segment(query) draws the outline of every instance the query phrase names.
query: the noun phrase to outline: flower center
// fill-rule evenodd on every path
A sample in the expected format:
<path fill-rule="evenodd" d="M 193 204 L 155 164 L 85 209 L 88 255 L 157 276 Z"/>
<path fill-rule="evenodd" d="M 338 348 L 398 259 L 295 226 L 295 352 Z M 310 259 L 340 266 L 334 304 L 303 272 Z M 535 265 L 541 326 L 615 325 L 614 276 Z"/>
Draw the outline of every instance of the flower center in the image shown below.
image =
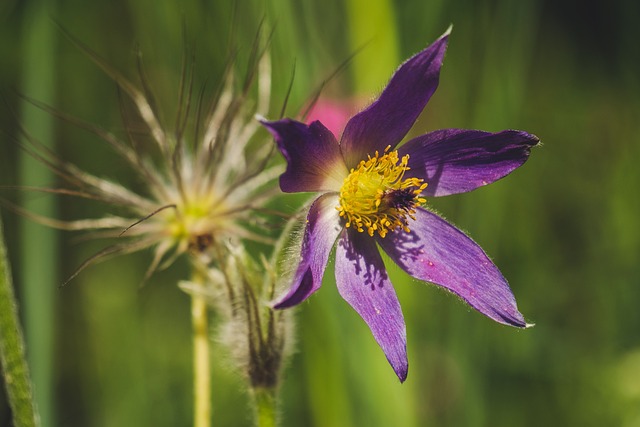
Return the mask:
<path fill-rule="evenodd" d="M 353 168 L 340 189 L 340 205 L 336 209 L 346 222 L 346 227 L 352 227 L 361 232 L 367 231 L 371 237 L 376 231 L 383 239 L 389 231 L 400 228 L 409 233 L 408 221 L 407 217 L 415 219 L 416 206 L 427 201 L 418 195 L 428 186 L 422 179 L 414 178 L 403 179 L 408 167 L 409 154 L 399 159 L 397 150 L 389 152 L 390 146 L 388 146 L 381 157 L 376 150 L 375 156 L 361 161 L 357 167 Z"/>
<path fill-rule="evenodd" d="M 205 197 L 193 197 L 187 200 L 181 200 L 176 204 L 176 208 L 167 213 L 166 217 L 168 234 L 178 243 L 186 244 L 189 249 L 199 252 L 204 252 L 210 247 L 213 242 L 213 236 L 217 223 L 215 216 L 215 210 L 212 199 Z"/>

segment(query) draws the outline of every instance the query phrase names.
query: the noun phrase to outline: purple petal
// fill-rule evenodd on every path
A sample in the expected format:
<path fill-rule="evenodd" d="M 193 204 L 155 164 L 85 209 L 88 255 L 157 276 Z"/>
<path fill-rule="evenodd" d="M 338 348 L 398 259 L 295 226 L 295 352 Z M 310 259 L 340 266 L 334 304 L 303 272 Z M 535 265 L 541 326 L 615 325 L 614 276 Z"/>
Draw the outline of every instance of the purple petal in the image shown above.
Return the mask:
<path fill-rule="evenodd" d="M 322 280 L 331 250 L 342 228 L 339 215 L 335 208 L 339 203 L 337 194 L 325 194 L 314 201 L 309 211 L 301 249 L 300 260 L 289 291 L 275 303 L 274 308 L 281 309 L 299 304 L 320 288 Z"/>
<path fill-rule="evenodd" d="M 436 215 L 423 209 L 417 209 L 416 220 L 410 222 L 410 233 L 398 229 L 384 238 L 377 239 L 379 244 L 396 263 L 413 277 L 439 285 L 458 295 L 472 307 L 497 322 L 518 327 L 526 327 L 527 323 L 517 308 L 516 302 L 507 282 L 498 269 L 490 260 L 482 249 L 466 235 Z"/>
<path fill-rule="evenodd" d="M 287 168 L 280 178 L 280 186 L 283 192 L 335 191 L 339 189 L 348 173 L 341 154 L 339 146 L 333 134 L 318 120 L 308 125 L 289 119 L 285 119 L 278 121 L 270 122 L 260 121 L 273 135 L 279 149 L 287 161 Z"/>
<path fill-rule="evenodd" d="M 338 289 L 342 297 L 351 305 L 367 324 L 401 382 L 407 378 L 408 364 L 406 348 L 406 330 L 402 311 L 393 287 L 389 280 L 381 257 L 379 253 L 374 239 L 363 233 L 359 233 L 351 229 L 345 229 L 341 236 L 337 247 L 335 272 Z"/>
<path fill-rule="evenodd" d="M 378 99 L 366 109 L 353 117 L 347 124 L 342 137 L 341 146 L 346 163 L 349 168 L 355 167 L 361 160 L 366 159 L 368 154 L 373 155 L 377 149 L 381 154 L 389 144 L 393 148 L 398 144 L 411 128 L 438 86 L 440 70 L 447 45 L 449 32 L 447 32 L 431 45 L 402 64 L 392 77 Z"/>
<path fill-rule="evenodd" d="M 470 191 L 493 182 L 505 176 L 520 166 L 527 160 L 531 148 L 539 142 L 536 136 L 521 131 L 509 130 L 495 133 L 473 130 L 447 129 L 432 132 L 409 141 L 398 150 L 400 155 L 409 154 L 410 176 L 424 179 L 429 185 L 423 193 L 428 196 L 442 196 Z"/>

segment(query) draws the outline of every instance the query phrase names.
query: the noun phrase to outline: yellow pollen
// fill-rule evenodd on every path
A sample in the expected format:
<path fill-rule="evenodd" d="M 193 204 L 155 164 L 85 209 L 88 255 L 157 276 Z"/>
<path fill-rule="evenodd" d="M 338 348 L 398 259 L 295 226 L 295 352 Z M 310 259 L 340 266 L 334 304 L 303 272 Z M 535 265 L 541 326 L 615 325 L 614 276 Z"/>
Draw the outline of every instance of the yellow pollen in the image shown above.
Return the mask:
<path fill-rule="evenodd" d="M 419 196 L 427 186 L 422 179 L 414 178 L 403 179 L 408 167 L 409 154 L 399 159 L 397 151 L 389 151 L 389 145 L 381 157 L 377 150 L 373 157 L 369 156 L 367 160 L 362 160 L 356 168 L 351 169 L 340 190 L 340 204 L 336 209 L 346 222 L 345 227 L 352 227 L 360 232 L 366 231 L 371 237 L 377 232 L 383 239 L 389 232 L 401 227 L 406 233 L 410 231 L 407 217 L 415 219 L 416 206 L 427 201 Z"/>

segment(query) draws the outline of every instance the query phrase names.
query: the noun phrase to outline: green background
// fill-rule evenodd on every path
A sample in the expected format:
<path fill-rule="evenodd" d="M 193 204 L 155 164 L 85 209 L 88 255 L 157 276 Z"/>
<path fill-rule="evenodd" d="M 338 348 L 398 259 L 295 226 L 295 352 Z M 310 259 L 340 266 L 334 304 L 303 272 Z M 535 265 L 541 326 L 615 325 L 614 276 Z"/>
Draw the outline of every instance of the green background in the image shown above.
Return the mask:
<path fill-rule="evenodd" d="M 371 2 L 361 1 L 237 0 L 234 35 L 246 55 L 263 16 L 273 30 L 274 116 L 280 109 L 295 61 L 296 72 L 288 115 L 295 115 L 321 82 L 355 50 L 362 48 L 349 67 L 328 85 L 326 94 L 345 99 L 373 98 L 399 63 L 454 25 L 439 88 L 410 135 L 451 126 L 496 131 L 511 127 L 535 133 L 543 142 L 525 165 L 506 179 L 472 193 L 428 200 L 429 206 L 466 231 L 490 254 L 510 282 L 522 312 L 536 327 L 523 331 L 497 325 L 437 288 L 410 279 L 388 263 L 406 317 L 410 366 L 408 381 L 401 385 L 361 319 L 338 296 L 330 272 L 321 291 L 297 309 L 297 350 L 284 374 L 281 414 L 284 426 L 640 426 L 640 196 L 640 94 L 639 3 L 631 1 L 440 0 Z M 43 426 L 186 426 L 191 424 L 191 353 L 188 297 L 175 287 L 187 270 L 181 263 L 157 275 L 143 288 L 138 287 L 150 258 L 149 252 L 115 259 L 88 269 L 64 289 L 56 288 L 82 261 L 105 245 L 49 230 L 3 209 L 4 221 Z M 71 161 L 100 176 L 127 183 L 133 175 L 120 167 L 116 156 L 96 138 L 21 103 L 16 93 L 23 93 L 109 129 L 121 130 L 116 86 L 55 27 L 58 22 L 128 76 L 135 79 L 135 45 L 139 44 L 162 111 L 170 118 L 174 111 L 182 49 L 182 22 L 196 51 L 198 83 L 215 84 L 223 71 L 233 6 L 227 1 L 122 0 L 89 2 L 74 0 L 2 0 L 0 8 L 0 184 L 57 185 L 40 164 L 26 158 L 18 147 L 18 123 Z M 214 426 L 252 425 L 246 393 L 219 346 L 213 345 Z M 109 207 L 3 188 L 0 196 L 56 218 L 70 219 L 101 215 Z M 0 426 L 11 426 L 3 388 L 0 392 Z M 297 199 L 282 199 L 286 209 L 295 206 Z"/>

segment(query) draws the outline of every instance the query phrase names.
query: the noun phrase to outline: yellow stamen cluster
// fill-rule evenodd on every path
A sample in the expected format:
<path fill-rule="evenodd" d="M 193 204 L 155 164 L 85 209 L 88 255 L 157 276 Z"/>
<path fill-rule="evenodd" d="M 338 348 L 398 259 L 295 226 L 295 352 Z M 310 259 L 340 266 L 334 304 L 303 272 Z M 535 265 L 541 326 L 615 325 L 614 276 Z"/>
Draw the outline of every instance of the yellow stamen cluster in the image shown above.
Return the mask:
<path fill-rule="evenodd" d="M 362 160 L 356 168 L 351 169 L 340 190 L 340 205 L 336 208 L 341 216 L 346 220 L 346 227 L 352 227 L 361 232 L 367 231 L 371 237 L 376 231 L 383 239 L 389 231 L 399 228 L 409 232 L 407 216 L 415 220 L 416 207 L 426 201 L 420 194 L 427 186 L 422 179 L 414 178 L 403 179 L 408 167 L 409 154 L 399 159 L 397 150 L 389 152 L 390 146 L 388 146 L 381 157 L 377 151 L 373 157 L 369 156 L 367 160 Z"/>

